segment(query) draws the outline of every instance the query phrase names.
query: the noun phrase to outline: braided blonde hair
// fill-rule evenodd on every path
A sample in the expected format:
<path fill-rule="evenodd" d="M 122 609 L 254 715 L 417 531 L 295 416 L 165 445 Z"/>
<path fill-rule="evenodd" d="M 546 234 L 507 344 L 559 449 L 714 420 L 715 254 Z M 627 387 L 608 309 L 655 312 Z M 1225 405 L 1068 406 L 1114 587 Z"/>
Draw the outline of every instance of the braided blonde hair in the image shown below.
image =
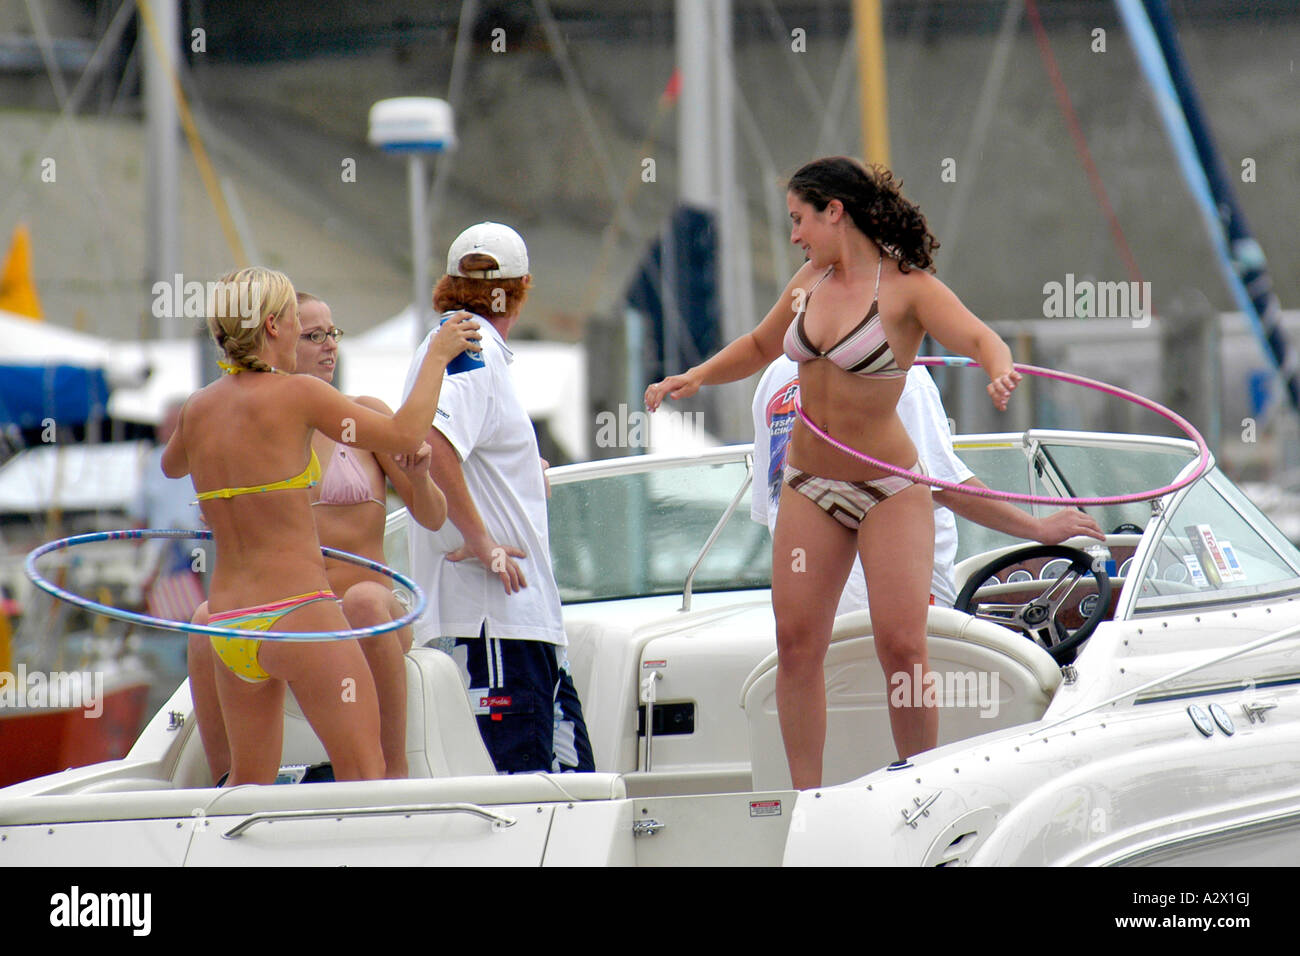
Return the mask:
<path fill-rule="evenodd" d="M 278 371 L 256 355 L 265 345 L 265 324 L 268 318 L 284 314 L 287 308 L 296 308 L 296 293 L 290 280 L 281 272 L 260 267 L 250 267 L 223 275 L 210 290 L 207 323 L 210 335 L 232 365 L 252 371 L 271 372 Z"/>

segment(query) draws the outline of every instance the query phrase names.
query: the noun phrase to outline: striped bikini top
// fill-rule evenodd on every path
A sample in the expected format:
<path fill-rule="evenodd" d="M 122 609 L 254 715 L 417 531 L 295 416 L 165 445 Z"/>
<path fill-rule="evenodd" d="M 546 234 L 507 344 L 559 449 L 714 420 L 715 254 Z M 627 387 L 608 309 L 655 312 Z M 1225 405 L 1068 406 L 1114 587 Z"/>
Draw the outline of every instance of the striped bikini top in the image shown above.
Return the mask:
<path fill-rule="evenodd" d="M 878 264 L 875 295 L 864 319 L 838 342 L 824 353 L 817 350 L 808 339 L 804 326 L 804 318 L 812 293 L 833 271 L 833 266 L 816 283 L 805 298 L 804 306 L 788 328 L 784 341 L 784 352 L 792 361 L 805 362 L 820 358 L 827 358 L 845 371 L 866 377 L 891 378 L 905 376 L 907 371 L 898 365 L 887 339 L 878 311 L 878 301 L 883 255 Z"/>

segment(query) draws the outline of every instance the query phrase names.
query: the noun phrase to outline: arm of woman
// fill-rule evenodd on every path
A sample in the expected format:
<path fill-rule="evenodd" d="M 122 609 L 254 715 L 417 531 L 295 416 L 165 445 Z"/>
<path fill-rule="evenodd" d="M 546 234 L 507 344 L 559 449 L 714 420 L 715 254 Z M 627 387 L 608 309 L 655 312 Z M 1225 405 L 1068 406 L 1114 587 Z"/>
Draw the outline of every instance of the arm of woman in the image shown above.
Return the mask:
<path fill-rule="evenodd" d="M 1074 536 L 1083 535 L 1105 541 L 1105 537 L 1095 520 L 1078 509 L 1063 509 L 1043 518 L 1039 518 L 1006 501 L 941 489 L 934 489 L 934 501 L 965 519 L 1013 537 L 1039 541 L 1045 544 L 1058 544 Z M 975 477 L 971 477 L 961 484 L 978 488 L 989 487 Z"/>
<path fill-rule="evenodd" d="M 785 332 L 804 303 L 816 271 L 806 262 L 791 279 L 772 308 L 756 328 L 734 340 L 708 360 L 682 374 L 671 376 L 647 387 L 646 404 L 650 411 L 656 411 L 665 397 L 676 399 L 691 397 L 704 385 L 722 384 L 746 378 L 756 373 L 781 354 Z"/>
<path fill-rule="evenodd" d="M 348 398 L 332 386 L 310 376 L 295 376 L 304 405 L 308 424 L 334 440 L 374 452 L 395 455 L 415 452 L 434 418 L 446 364 L 467 348 L 479 351 L 479 325 L 462 312 L 461 318 L 445 322 L 431 340 L 411 391 L 396 413 L 388 415 Z"/>
<path fill-rule="evenodd" d="M 926 272 L 915 270 L 909 274 L 914 285 L 910 311 L 913 318 L 945 348 L 978 361 L 989 376 L 988 392 L 998 410 L 1005 410 L 1010 396 L 1022 376 L 1013 369 L 1010 349 L 996 333 L 975 316 L 943 282 Z"/>
<path fill-rule="evenodd" d="M 395 456 L 379 453 L 374 456 L 385 475 L 404 503 L 413 519 L 430 530 L 439 530 L 447 517 L 447 499 L 430 477 L 429 470 L 431 451 L 427 443 L 422 443 L 416 452 Z M 392 414 L 390 409 L 382 400 L 369 396 L 361 396 L 356 399 L 357 403 L 383 414 Z"/>
<path fill-rule="evenodd" d="M 441 528 L 448 516 L 448 502 L 440 488 L 432 481 L 429 471 L 432 451 L 428 443 L 423 443 L 415 453 L 399 456 L 393 460 L 397 470 L 390 478 L 413 518 L 422 526 L 435 531 Z M 403 484 L 410 490 L 405 494 Z"/>
<path fill-rule="evenodd" d="M 190 470 L 187 451 L 182 437 L 185 407 L 183 404 L 178 415 L 177 425 L 170 437 L 161 457 L 161 467 L 164 475 L 169 478 L 180 478 L 189 474 Z"/>

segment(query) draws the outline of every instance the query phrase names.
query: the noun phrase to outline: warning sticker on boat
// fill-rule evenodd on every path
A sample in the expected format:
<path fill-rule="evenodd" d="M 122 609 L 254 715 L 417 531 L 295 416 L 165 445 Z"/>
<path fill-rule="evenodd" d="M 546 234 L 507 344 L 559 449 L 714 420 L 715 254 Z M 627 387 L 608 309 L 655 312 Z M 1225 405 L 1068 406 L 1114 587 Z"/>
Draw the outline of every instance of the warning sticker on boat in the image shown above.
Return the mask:
<path fill-rule="evenodd" d="M 768 800 L 750 801 L 749 806 L 750 817 L 781 816 L 781 802 L 778 798 L 777 800 Z"/>

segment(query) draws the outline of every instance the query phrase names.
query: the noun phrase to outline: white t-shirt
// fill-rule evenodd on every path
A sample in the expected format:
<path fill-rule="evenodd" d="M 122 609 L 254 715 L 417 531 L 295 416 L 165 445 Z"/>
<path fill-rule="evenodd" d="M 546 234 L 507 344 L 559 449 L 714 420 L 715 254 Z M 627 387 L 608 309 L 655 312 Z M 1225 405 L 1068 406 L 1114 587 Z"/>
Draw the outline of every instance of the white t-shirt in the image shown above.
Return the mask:
<path fill-rule="evenodd" d="M 528 586 L 508 596 L 498 576 L 472 558 L 456 562 L 445 561 L 445 555 L 463 545 L 463 537 L 450 519 L 436 533 L 411 521 L 407 540 L 413 579 L 428 591 L 430 610 L 415 626 L 415 644 L 423 644 L 441 637 L 477 637 L 484 625 L 488 637 L 531 640 L 566 645 L 559 594 L 551 567 L 546 494 L 535 431 L 515 389 L 508 367 L 514 356 L 499 333 L 488 321 L 479 317 L 484 367 L 444 376 L 433 426 L 445 436 L 460 457 L 468 490 L 488 532 L 499 545 L 520 548 L 527 556 L 516 559 Z M 434 332 L 418 348 L 408 372 L 403 396 L 409 395 Z"/>
<path fill-rule="evenodd" d="M 788 438 L 795 421 L 794 398 L 798 391 L 798 364 L 783 355 L 766 369 L 757 388 L 752 406 L 755 434 L 751 518 L 775 530 Z M 952 437 L 937 388 L 923 365 L 911 367 L 896 410 L 930 476 L 958 484 L 974 476 L 952 451 Z M 954 563 L 957 547 L 956 519 L 949 509 L 935 506 L 935 561 L 931 591 L 937 604 L 950 607 L 955 600 Z M 841 597 L 837 615 L 867 608 L 866 584 L 860 562 L 855 562 Z"/>

